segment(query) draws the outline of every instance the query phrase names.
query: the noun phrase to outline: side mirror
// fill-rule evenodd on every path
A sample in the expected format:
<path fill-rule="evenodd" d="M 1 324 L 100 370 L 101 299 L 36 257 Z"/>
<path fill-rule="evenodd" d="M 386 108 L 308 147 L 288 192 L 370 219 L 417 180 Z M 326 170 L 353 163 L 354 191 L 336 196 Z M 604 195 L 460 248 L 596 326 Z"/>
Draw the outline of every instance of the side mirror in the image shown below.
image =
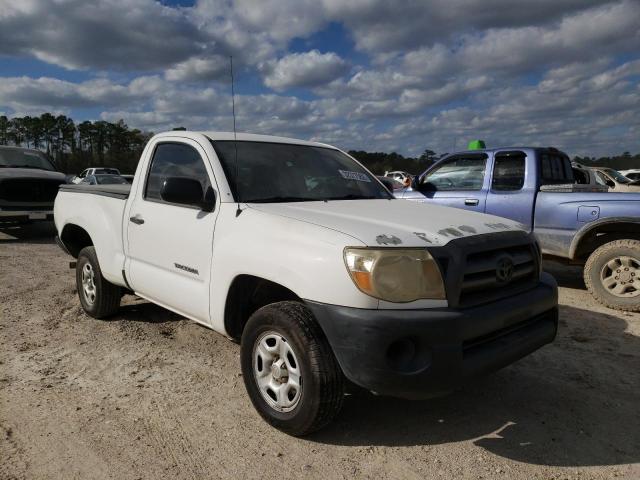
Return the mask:
<path fill-rule="evenodd" d="M 215 192 L 211 186 L 209 186 L 206 191 L 204 197 L 201 207 L 203 211 L 208 212 L 213 212 L 215 208 L 216 202 L 216 196 Z"/>
<path fill-rule="evenodd" d="M 201 183 L 195 179 L 182 177 L 167 177 L 164 182 L 160 194 L 161 198 L 166 202 L 197 207 L 204 209 L 206 201 Z M 215 206 L 215 193 L 213 203 Z M 207 193 L 211 196 L 208 189 Z M 207 207 L 211 204 L 208 202 Z"/>
<path fill-rule="evenodd" d="M 416 175 L 411 179 L 411 183 L 410 185 L 413 190 L 418 190 L 419 188 L 420 179 L 420 175 Z"/>

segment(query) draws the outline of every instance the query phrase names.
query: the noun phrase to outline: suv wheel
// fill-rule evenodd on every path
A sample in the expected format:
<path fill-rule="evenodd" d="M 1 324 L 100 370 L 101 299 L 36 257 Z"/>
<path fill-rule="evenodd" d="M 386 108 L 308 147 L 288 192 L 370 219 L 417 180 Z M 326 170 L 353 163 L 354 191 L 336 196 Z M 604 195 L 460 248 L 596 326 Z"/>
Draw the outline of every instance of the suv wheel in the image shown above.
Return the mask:
<path fill-rule="evenodd" d="M 246 389 L 255 408 L 265 420 L 273 426 L 291 435 L 302 436 L 317 430 L 329 423 L 341 410 L 344 394 L 344 376 L 324 335 L 310 311 L 301 303 L 288 301 L 275 303 L 261 308 L 252 315 L 244 328 L 241 344 L 241 365 Z"/>

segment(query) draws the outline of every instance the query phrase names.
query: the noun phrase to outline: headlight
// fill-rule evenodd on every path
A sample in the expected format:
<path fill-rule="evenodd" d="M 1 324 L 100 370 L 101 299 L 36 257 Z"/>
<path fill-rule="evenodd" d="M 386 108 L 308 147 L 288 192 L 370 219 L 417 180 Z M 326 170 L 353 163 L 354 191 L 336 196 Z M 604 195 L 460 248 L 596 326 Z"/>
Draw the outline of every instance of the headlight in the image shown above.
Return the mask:
<path fill-rule="evenodd" d="M 356 286 L 363 292 L 378 299 L 391 302 L 409 302 L 421 299 L 446 299 L 442 277 L 438 266 L 436 262 L 426 249 L 406 249 L 394 248 L 386 249 L 346 248 L 344 253 L 346 266 Z"/>

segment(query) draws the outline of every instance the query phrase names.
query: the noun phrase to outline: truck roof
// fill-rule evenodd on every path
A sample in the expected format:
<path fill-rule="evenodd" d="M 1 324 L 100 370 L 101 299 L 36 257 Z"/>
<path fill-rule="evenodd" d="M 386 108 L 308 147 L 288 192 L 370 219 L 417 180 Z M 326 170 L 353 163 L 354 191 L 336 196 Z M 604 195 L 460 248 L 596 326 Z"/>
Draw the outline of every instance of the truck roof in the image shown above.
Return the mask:
<path fill-rule="evenodd" d="M 556 149 L 553 147 L 545 147 L 511 146 L 500 146 L 502 147 L 497 147 L 481 149 L 469 150 L 462 150 L 453 152 L 446 155 L 446 156 L 462 154 L 485 153 L 493 153 L 497 151 L 514 150 L 530 151 L 537 150 L 556 150 L 561 153 L 565 153 L 560 150 Z"/>
<path fill-rule="evenodd" d="M 163 137 L 173 137 L 177 136 L 181 137 L 194 138 L 202 135 L 214 141 L 219 140 L 231 140 L 260 142 L 273 143 L 282 143 L 321 147 L 334 149 L 337 148 L 327 144 L 291 138 L 285 137 L 266 135 L 255 134 L 240 132 L 234 135 L 234 132 L 202 131 L 181 131 L 170 131 L 157 134 L 156 136 Z"/>

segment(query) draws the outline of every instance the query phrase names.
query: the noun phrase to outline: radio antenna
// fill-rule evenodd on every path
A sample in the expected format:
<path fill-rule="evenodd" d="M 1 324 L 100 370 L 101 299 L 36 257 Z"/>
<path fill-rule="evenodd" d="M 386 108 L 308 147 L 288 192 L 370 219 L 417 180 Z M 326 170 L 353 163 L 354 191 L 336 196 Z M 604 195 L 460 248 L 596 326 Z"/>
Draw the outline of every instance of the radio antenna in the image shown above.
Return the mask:
<path fill-rule="evenodd" d="M 237 203 L 236 218 L 242 213 L 240 206 L 240 195 L 238 177 L 239 172 L 238 163 L 237 138 L 236 124 L 235 103 L 234 79 L 233 70 L 233 58 L 234 57 L 230 56 L 230 70 L 231 82 L 232 104 L 233 128 L 234 137 L 235 165 L 235 192 L 237 199 Z"/>

